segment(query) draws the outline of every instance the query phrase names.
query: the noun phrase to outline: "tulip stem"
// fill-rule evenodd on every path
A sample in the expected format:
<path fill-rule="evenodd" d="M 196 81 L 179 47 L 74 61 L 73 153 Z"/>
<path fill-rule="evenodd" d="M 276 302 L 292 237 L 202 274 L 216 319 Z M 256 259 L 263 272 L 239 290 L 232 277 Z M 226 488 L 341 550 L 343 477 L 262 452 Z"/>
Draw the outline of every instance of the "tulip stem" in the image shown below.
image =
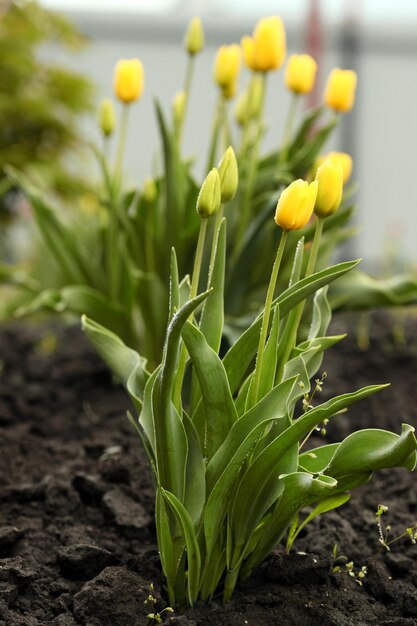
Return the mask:
<path fill-rule="evenodd" d="M 220 227 L 223 218 L 224 210 L 224 206 L 225 205 L 221 204 L 215 216 L 215 220 L 214 227 L 212 245 L 209 266 L 207 286 L 207 289 L 209 289 L 211 282 L 214 265 L 215 258 L 219 235 Z"/>
<path fill-rule="evenodd" d="M 208 219 L 206 218 L 202 218 L 200 223 L 200 227 L 194 263 L 189 300 L 191 300 L 197 296 L 203 255 Z M 173 393 L 173 402 L 178 411 L 180 412 L 181 406 L 181 394 L 187 359 L 187 351 L 183 342 L 181 349 L 178 365 L 175 385 Z"/>
<path fill-rule="evenodd" d="M 191 89 L 194 65 L 194 55 L 188 55 L 185 77 L 184 82 L 184 86 L 183 90 L 185 95 L 184 107 L 182 113 L 181 119 L 178 125 L 177 132 L 177 139 L 178 151 L 181 143 L 182 136 L 185 120 L 188 104 L 189 96 Z"/>
<path fill-rule="evenodd" d="M 220 93 L 217 105 L 214 121 L 209 152 L 207 164 L 206 168 L 206 172 L 208 172 L 213 168 L 216 158 L 217 149 L 218 145 L 219 134 L 222 127 L 224 123 L 226 108 L 226 101 L 222 93 Z"/>
<path fill-rule="evenodd" d="M 115 162 L 115 168 L 114 172 L 115 176 L 115 180 L 121 178 L 121 174 L 123 163 L 127 135 L 128 123 L 129 105 L 124 103 L 122 110 L 120 124 L 119 138 L 118 143 Z"/>
<path fill-rule="evenodd" d="M 281 381 L 284 368 L 290 356 L 292 351 L 296 344 L 298 331 L 305 305 L 306 299 L 305 301 L 300 302 L 295 310 L 295 315 L 292 321 L 289 338 L 280 363 L 276 378 L 276 383 Z M 319 217 L 316 222 L 316 226 L 313 241 L 305 275 L 306 278 L 312 275 L 315 269 L 319 249 L 323 230 L 324 218 Z"/>
<path fill-rule="evenodd" d="M 266 75 L 262 73 L 262 78 L 260 92 L 260 101 L 255 122 L 255 134 L 252 145 L 251 154 L 249 155 L 248 170 L 246 180 L 246 184 L 244 188 L 242 202 L 241 213 L 238 226 L 233 253 L 233 258 L 235 261 L 240 253 L 245 233 L 251 217 L 250 213 L 252 194 L 255 182 L 259 158 L 259 151 L 262 134 L 262 122 L 266 88 Z"/>
<path fill-rule="evenodd" d="M 267 293 L 263 315 L 256 361 L 252 387 L 251 388 L 251 407 L 257 403 L 260 383 L 262 372 L 262 367 L 264 354 L 268 331 L 272 304 L 276 286 L 279 270 L 285 247 L 288 236 L 288 231 L 282 231 L 281 237 L 279 243 L 275 260 L 272 271 Z"/>
<path fill-rule="evenodd" d="M 291 141 L 293 128 L 295 120 L 299 98 L 298 94 L 292 94 L 288 110 L 285 124 L 282 144 L 278 154 L 278 161 L 277 165 L 279 170 L 285 161 L 287 157 L 288 153 L 288 149 Z"/>

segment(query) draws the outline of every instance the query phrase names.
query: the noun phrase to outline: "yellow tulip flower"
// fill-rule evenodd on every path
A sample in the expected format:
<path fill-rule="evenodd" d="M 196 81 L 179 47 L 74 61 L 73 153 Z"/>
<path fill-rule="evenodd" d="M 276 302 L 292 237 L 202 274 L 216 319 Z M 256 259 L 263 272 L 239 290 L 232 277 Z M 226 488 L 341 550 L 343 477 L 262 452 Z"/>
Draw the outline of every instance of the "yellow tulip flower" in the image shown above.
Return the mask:
<path fill-rule="evenodd" d="M 341 112 L 349 112 L 352 108 L 354 104 L 357 81 L 357 74 L 352 70 L 343 70 L 335 67 L 331 72 L 328 78 L 325 89 L 324 98 L 325 104 L 336 111 Z"/>
<path fill-rule="evenodd" d="M 285 83 L 288 89 L 297 94 L 307 94 L 313 89 L 315 81 L 317 69 L 317 63 L 310 55 L 306 54 L 300 55 L 291 55 L 288 61 L 285 74 Z"/>
<path fill-rule="evenodd" d="M 204 46 L 204 33 L 202 23 L 200 17 L 196 16 L 191 19 L 188 25 L 184 40 L 184 46 L 189 55 L 193 56 L 197 54 L 201 51 Z"/>
<path fill-rule="evenodd" d="M 341 202 L 343 190 L 343 173 L 341 165 L 331 159 L 326 159 L 321 166 L 317 169 L 316 180 L 318 187 L 317 196 L 314 210 L 317 216 L 324 218 L 333 214 L 339 207 Z"/>
<path fill-rule="evenodd" d="M 252 71 L 266 72 L 278 69 L 283 64 L 286 53 L 286 37 L 284 25 L 280 17 L 276 16 L 272 16 L 267 18 L 262 18 L 257 24 L 252 37 L 246 36 L 242 38 L 241 43 L 245 62 Z"/>
<path fill-rule="evenodd" d="M 117 98 L 125 104 L 128 104 L 137 100 L 141 97 L 144 87 L 144 70 L 142 62 L 139 59 L 135 58 L 130 60 L 124 59 L 119 60 L 115 67 L 114 80 L 114 91 Z"/>
<path fill-rule="evenodd" d="M 302 229 L 308 223 L 312 215 L 317 196 L 318 184 L 316 180 L 310 183 L 299 178 L 293 182 L 282 192 L 277 205 L 275 216 L 275 223 L 285 231 Z"/>
<path fill-rule="evenodd" d="M 197 200 L 196 207 L 197 211 L 202 219 L 207 219 L 219 209 L 221 202 L 221 185 L 219 173 L 217 168 L 213 168 L 206 177 L 201 187 Z"/>
<path fill-rule="evenodd" d="M 228 45 L 223 45 L 218 49 L 214 66 L 214 80 L 222 90 L 225 97 L 230 98 L 236 93 L 238 76 L 240 71 L 241 59 L 241 48 L 236 44 Z"/>
<path fill-rule="evenodd" d="M 350 154 L 342 152 L 338 152 L 334 151 L 327 154 L 318 158 L 316 164 L 316 171 L 323 164 L 326 159 L 330 159 L 335 162 L 340 164 L 343 174 L 343 184 L 346 184 L 350 178 L 352 170 L 352 158 Z"/>

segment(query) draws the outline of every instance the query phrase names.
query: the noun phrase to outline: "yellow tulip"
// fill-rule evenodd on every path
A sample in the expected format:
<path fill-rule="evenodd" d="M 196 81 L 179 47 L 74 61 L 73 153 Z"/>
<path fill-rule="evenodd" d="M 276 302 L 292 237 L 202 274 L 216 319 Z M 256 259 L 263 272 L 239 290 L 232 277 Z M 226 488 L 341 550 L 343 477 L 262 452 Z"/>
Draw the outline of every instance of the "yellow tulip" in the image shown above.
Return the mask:
<path fill-rule="evenodd" d="M 124 59 L 119 60 L 115 67 L 114 80 L 114 90 L 115 94 L 119 100 L 126 104 L 128 104 L 137 100 L 141 97 L 144 87 L 144 70 L 142 62 L 139 59 L 135 58 L 130 60 Z"/>
<path fill-rule="evenodd" d="M 191 19 L 188 25 L 184 40 L 184 45 L 186 50 L 190 56 L 193 56 L 200 52 L 204 46 L 204 33 L 202 23 L 200 17 L 196 16 Z"/>
<path fill-rule="evenodd" d="M 343 177 L 343 184 L 345 185 L 348 181 L 351 175 L 352 169 L 352 158 L 350 154 L 342 152 L 336 152 L 334 151 L 327 154 L 318 158 L 316 164 L 316 171 L 323 163 L 326 159 L 330 159 L 335 162 L 340 164 L 342 169 Z"/>
<path fill-rule="evenodd" d="M 352 70 L 343 70 L 335 67 L 331 72 L 328 78 L 325 89 L 324 98 L 325 104 L 336 111 L 341 112 L 347 112 L 351 110 L 354 104 L 355 96 L 355 91 L 357 83 L 357 74 Z"/>
<path fill-rule="evenodd" d="M 284 62 L 286 51 L 286 38 L 284 25 L 280 17 L 275 16 L 260 19 L 256 26 L 252 37 L 244 36 L 241 41 L 245 63 L 252 71 L 266 72 L 278 69 Z"/>
<path fill-rule="evenodd" d="M 300 55 L 291 55 L 288 61 L 285 74 L 285 83 L 288 89 L 297 94 L 307 94 L 313 89 L 317 70 L 317 63 L 310 55 L 306 54 Z"/>
<path fill-rule="evenodd" d="M 331 159 L 326 159 L 321 166 L 317 169 L 316 180 L 318 187 L 317 196 L 314 210 L 317 216 L 324 218 L 333 214 L 339 207 L 341 202 L 343 190 L 343 173 L 341 165 Z"/>
<path fill-rule="evenodd" d="M 225 97 L 228 98 L 232 97 L 236 93 L 238 76 L 240 71 L 241 57 L 241 48 L 236 44 L 228 45 L 223 45 L 218 49 L 214 66 L 214 80 L 222 90 Z"/>
<path fill-rule="evenodd" d="M 317 180 L 310 183 L 306 181 L 299 179 L 293 182 L 282 192 L 277 205 L 275 216 L 275 223 L 285 231 L 302 229 L 309 221 L 313 212 L 317 194 L 318 186 Z"/>

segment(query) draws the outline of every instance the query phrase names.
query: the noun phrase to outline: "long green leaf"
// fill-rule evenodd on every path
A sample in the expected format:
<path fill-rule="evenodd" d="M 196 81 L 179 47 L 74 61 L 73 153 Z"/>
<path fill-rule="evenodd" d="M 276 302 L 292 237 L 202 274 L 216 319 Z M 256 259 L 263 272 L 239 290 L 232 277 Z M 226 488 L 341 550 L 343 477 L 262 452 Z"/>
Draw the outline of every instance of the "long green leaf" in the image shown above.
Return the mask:
<path fill-rule="evenodd" d="M 183 327 L 182 335 L 188 351 L 199 382 L 205 415 L 205 426 L 204 449 L 205 454 L 209 460 L 223 443 L 237 418 L 236 408 L 231 394 L 226 374 L 221 360 L 216 353 L 209 345 L 204 336 L 192 323 L 188 322 Z"/>

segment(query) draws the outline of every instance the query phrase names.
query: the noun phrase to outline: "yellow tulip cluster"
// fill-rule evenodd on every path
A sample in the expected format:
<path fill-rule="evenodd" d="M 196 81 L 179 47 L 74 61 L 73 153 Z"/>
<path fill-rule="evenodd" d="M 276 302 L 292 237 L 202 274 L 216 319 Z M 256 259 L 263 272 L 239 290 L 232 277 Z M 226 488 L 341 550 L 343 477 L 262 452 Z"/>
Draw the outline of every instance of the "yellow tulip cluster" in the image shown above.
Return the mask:
<path fill-rule="evenodd" d="M 316 178 L 312 183 L 299 179 L 294 181 L 283 191 L 278 202 L 275 215 L 275 223 L 285 231 L 289 231 L 301 229 L 309 222 L 314 211 L 319 218 L 324 218 L 333 214 L 339 207 L 341 202 L 343 189 L 343 171 L 340 163 L 328 157 L 317 170 Z"/>

